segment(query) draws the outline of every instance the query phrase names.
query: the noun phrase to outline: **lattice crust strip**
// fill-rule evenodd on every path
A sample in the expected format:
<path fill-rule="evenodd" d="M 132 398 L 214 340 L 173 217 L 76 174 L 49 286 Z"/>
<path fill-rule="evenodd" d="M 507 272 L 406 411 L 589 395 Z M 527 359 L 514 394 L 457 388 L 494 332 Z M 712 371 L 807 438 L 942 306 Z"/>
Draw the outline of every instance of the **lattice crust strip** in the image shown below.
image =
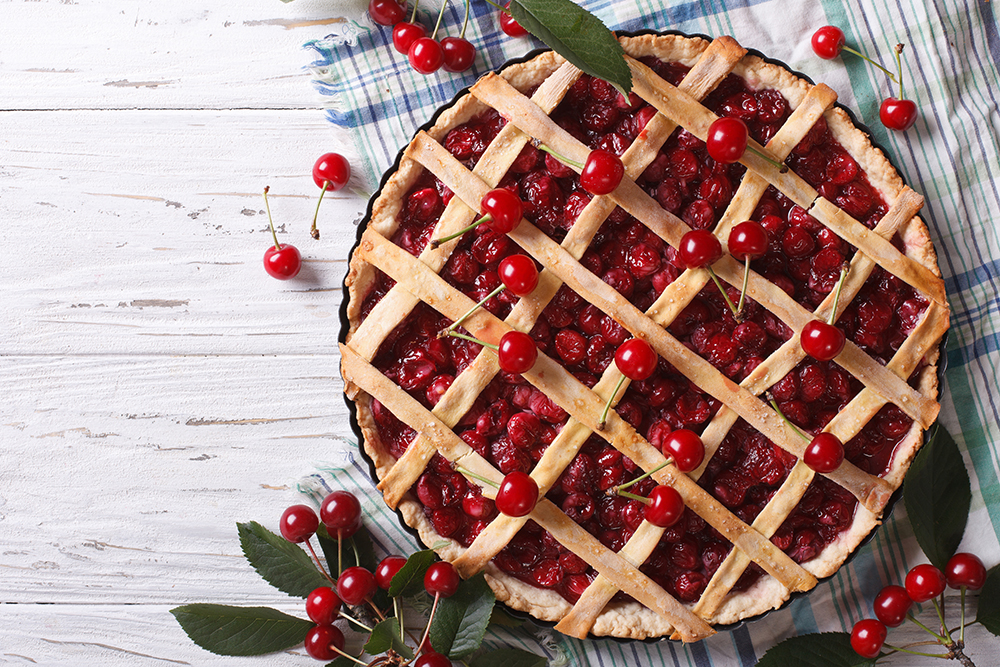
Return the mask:
<path fill-rule="evenodd" d="M 490 343 L 512 328 L 528 332 L 562 283 L 584 295 L 633 334 L 647 339 L 658 353 L 724 404 L 704 432 L 708 458 L 740 416 L 771 440 L 800 458 L 804 442 L 787 431 L 776 414 L 756 397 L 803 359 L 797 333 L 738 386 L 664 331 L 707 282 L 707 271 L 688 271 L 668 287 L 644 315 L 578 263 L 596 231 L 617 204 L 675 247 L 688 226 L 659 206 L 627 178 L 614 194 L 590 201 L 560 246 L 525 221 L 509 235 L 545 266 L 535 293 L 519 300 L 504 323 L 482 309 L 465 322 L 467 330 Z M 453 320 L 473 305 L 470 299 L 437 276 L 458 241 L 427 248 L 416 259 L 385 238 L 395 230 L 397 208 L 377 209 L 356 254 L 398 281 L 342 347 L 344 375 L 352 395 L 363 389 L 419 433 L 399 461 L 380 474 L 387 503 L 395 507 L 425 468 L 434 451 L 484 477 L 499 482 L 500 474 L 451 430 L 498 371 L 495 354 L 484 350 L 458 378 L 430 412 L 369 364 L 384 339 L 422 301 Z M 710 618 L 750 562 L 756 562 L 791 591 L 814 587 L 816 579 L 768 541 L 799 501 L 815 474 L 800 462 L 750 528 L 695 483 L 705 465 L 689 477 L 668 466 L 653 477 L 678 489 L 688 507 L 699 514 L 736 547 L 715 574 L 692 613 L 636 569 L 654 549 L 664 531 L 644 522 L 618 555 L 606 548 L 545 499 L 529 515 L 600 574 L 557 628 L 582 637 L 617 590 L 622 590 L 671 621 L 678 637 L 690 642 L 713 632 L 699 617 Z M 580 73 L 566 62 L 539 86 L 530 102 L 502 78 L 490 75 L 471 91 L 510 120 L 470 173 L 426 133 L 415 138 L 401 164 L 401 175 L 426 167 L 455 193 L 433 233 L 437 237 L 465 227 L 476 216 L 480 198 L 500 180 L 527 141 L 534 138 L 583 163 L 589 150 L 547 118 Z M 943 332 L 948 324 L 941 280 L 887 243 L 899 227 L 915 215 L 923 201 L 906 189 L 873 233 L 822 198 L 794 173 L 783 174 L 748 153 L 744 163 L 749 169 L 715 231 L 724 240 L 733 224 L 749 217 L 770 182 L 850 243 L 866 250 L 856 253 L 840 305 L 852 300 L 877 263 L 927 295 L 932 302 L 916 328 L 922 334 Z M 714 115 L 698 103 L 734 66 L 746 52 L 729 38 L 719 38 L 709 46 L 678 88 L 668 85 L 642 64 L 631 60 L 636 92 L 660 111 L 623 156 L 630 179 L 641 174 L 678 123 L 702 139 Z M 911 335 L 885 368 L 851 345 L 835 360 L 866 385 L 851 403 L 851 416 L 838 415 L 826 428 L 846 440 L 858 432 L 890 398 L 924 427 L 936 418 L 937 404 L 908 386 L 906 380 L 933 344 Z M 596 427 L 596 417 L 621 376 L 612 363 L 591 391 L 556 363 L 543 354 L 525 377 L 571 416 L 531 474 L 545 494 Z M 766 148 L 782 160 L 836 98 L 823 84 L 812 88 Z M 527 520 L 500 516 L 463 552 L 454 561 L 465 575 L 484 566 Z M 811 314 L 762 277 L 751 274 L 749 292 L 797 332 L 810 319 L 830 313 L 832 296 Z M 829 476 L 877 514 L 899 480 L 874 478 L 846 462 Z M 662 455 L 612 411 L 606 429 L 597 433 L 647 471 L 664 462 Z M 739 286 L 744 267 L 728 256 L 714 267 L 722 279 Z"/>

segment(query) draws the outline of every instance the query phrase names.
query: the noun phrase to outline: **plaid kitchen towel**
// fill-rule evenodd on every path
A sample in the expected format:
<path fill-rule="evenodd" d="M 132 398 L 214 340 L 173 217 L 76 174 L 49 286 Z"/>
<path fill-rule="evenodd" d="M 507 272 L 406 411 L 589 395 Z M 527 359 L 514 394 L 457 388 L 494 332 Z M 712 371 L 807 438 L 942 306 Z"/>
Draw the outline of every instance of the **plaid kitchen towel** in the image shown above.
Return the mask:
<path fill-rule="evenodd" d="M 585 0 L 581 3 L 615 30 L 671 29 L 714 36 L 726 34 L 839 91 L 839 101 L 857 113 L 912 187 L 927 198 L 923 214 L 936 246 L 952 309 L 940 422 L 954 435 L 968 464 L 973 488 L 972 510 L 963 549 L 976 551 L 990 567 L 1000 561 L 1000 460 L 1000 391 L 997 380 L 1000 267 L 1000 104 L 1000 44 L 993 4 L 983 0 L 885 0 L 797 2 L 790 0 L 746 0 L 671 2 L 640 0 Z M 499 30 L 495 9 L 484 0 L 473 0 L 466 37 L 477 46 L 477 59 L 469 73 L 421 76 L 391 46 L 391 30 L 372 23 L 359 3 L 334 35 L 307 44 L 319 57 L 312 67 L 331 122 L 350 129 L 359 156 L 354 165 L 371 192 L 413 133 L 439 107 L 482 74 L 541 45 L 530 37 L 511 39 Z M 529 649 L 548 654 L 556 665 L 753 665 L 766 649 L 792 634 L 819 631 L 849 631 L 854 622 L 871 614 L 871 601 L 883 584 L 900 582 L 908 568 L 923 559 L 900 502 L 882 530 L 836 576 L 781 610 L 696 644 L 595 641 L 580 642 L 537 629 Z M 908 94 L 919 106 L 918 123 L 906 133 L 887 132 L 877 118 L 881 99 L 897 92 L 884 74 L 852 55 L 825 62 L 811 53 L 811 33 L 826 23 L 841 26 L 852 46 L 892 67 L 891 44 L 907 44 L 903 65 Z M 375 519 L 375 539 L 386 551 L 405 552 L 418 548 L 367 481 L 368 466 L 351 454 L 352 444 L 342 445 L 343 461 L 309 479 L 308 485 L 349 487 L 365 498 L 365 511 Z M 451 3 L 444 11 L 441 34 L 458 35 L 464 17 L 463 3 Z M 433 25 L 441 2 L 425 0 L 420 10 L 423 25 Z M 524 634 L 487 637 L 492 643 L 526 642 Z"/>

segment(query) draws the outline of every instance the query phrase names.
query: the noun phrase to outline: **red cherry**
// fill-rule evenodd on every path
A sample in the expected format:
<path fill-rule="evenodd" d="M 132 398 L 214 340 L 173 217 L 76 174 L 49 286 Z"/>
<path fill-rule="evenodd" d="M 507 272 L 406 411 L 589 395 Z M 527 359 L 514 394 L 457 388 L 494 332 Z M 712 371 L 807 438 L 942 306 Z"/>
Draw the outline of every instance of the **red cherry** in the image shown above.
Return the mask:
<path fill-rule="evenodd" d="M 425 589 L 431 596 L 438 595 L 447 598 L 455 594 L 461 582 L 461 579 L 453 565 L 450 562 L 440 561 L 432 564 L 427 570 L 424 577 L 424 583 Z"/>
<path fill-rule="evenodd" d="M 840 28 L 833 26 L 825 26 L 818 29 L 812 37 L 811 41 L 812 47 L 818 57 L 829 60 L 836 58 L 840 53 L 845 43 L 845 36 L 843 32 Z"/>
<path fill-rule="evenodd" d="M 403 20 L 406 10 L 405 4 L 401 4 L 395 0 L 370 0 L 368 10 L 371 17 L 374 22 L 385 26 L 392 26 Z"/>
<path fill-rule="evenodd" d="M 445 71 L 456 73 L 468 70 L 472 65 L 475 59 L 476 54 L 476 50 L 473 44 L 464 38 L 460 37 L 449 36 L 441 39 L 441 46 L 443 51 L 444 67 Z"/>
<path fill-rule="evenodd" d="M 414 663 L 414 667 L 452 667 L 452 663 L 447 657 L 442 654 L 434 652 L 425 652 L 418 657 Z"/>
<path fill-rule="evenodd" d="M 838 328 L 833 325 L 817 320 L 810 320 L 802 329 L 800 340 L 801 347 L 808 355 L 819 361 L 828 361 L 834 358 L 842 351 L 846 341 L 845 334 Z"/>
<path fill-rule="evenodd" d="M 944 574 L 935 566 L 928 564 L 921 564 L 912 568 L 905 577 L 905 587 L 909 596 L 914 602 L 922 603 L 939 595 L 943 592 L 946 582 Z"/>
<path fill-rule="evenodd" d="M 605 195 L 614 191 L 620 183 L 624 174 L 624 166 L 620 159 L 612 153 L 603 149 L 594 149 L 589 155 L 580 176 L 580 184 L 583 189 L 594 195 Z"/>
<path fill-rule="evenodd" d="M 507 289 L 519 296 L 524 296 L 531 293 L 538 284 L 538 271 L 533 259 L 521 254 L 516 254 L 507 257 L 500 262 L 498 269 L 499 276 Z"/>
<path fill-rule="evenodd" d="M 306 505 L 298 504 L 289 507 L 284 511 L 280 519 L 279 526 L 281 535 L 287 540 L 294 543 L 300 543 L 310 538 L 317 531 L 319 520 L 314 510 Z"/>
<path fill-rule="evenodd" d="M 676 467 L 682 472 L 691 472 L 700 466 L 704 458 L 704 445 L 700 437 L 692 431 L 687 429 L 674 430 L 664 438 L 662 445 L 662 451 L 665 456 L 672 458 Z"/>
<path fill-rule="evenodd" d="M 652 503 L 645 506 L 644 513 L 645 519 L 656 526 L 667 529 L 677 523 L 684 511 L 685 507 L 682 497 L 673 487 L 665 485 L 657 485 L 648 496 Z"/>
<path fill-rule="evenodd" d="M 413 41 L 408 52 L 408 59 L 412 67 L 418 72 L 422 74 L 430 74 L 440 69 L 444 61 L 443 52 L 439 43 L 435 40 L 429 37 L 422 37 Z"/>
<path fill-rule="evenodd" d="M 731 255 L 741 261 L 747 258 L 754 259 L 762 255 L 767 251 L 768 243 L 768 233 L 760 223 L 753 221 L 746 221 L 733 226 L 728 239 L 728 248 Z"/>
<path fill-rule="evenodd" d="M 392 38 L 394 48 L 401 54 L 408 55 L 410 48 L 415 41 L 420 38 L 426 37 L 426 30 L 422 24 L 406 22 L 399 22 L 393 27 Z"/>
<path fill-rule="evenodd" d="M 706 139 L 706 148 L 708 153 L 716 162 L 728 164 L 737 162 L 742 156 L 747 148 L 748 138 L 748 132 L 746 124 L 738 118 L 724 117 L 718 119 L 711 124 Z"/>
<path fill-rule="evenodd" d="M 945 569 L 946 582 L 951 588 L 958 589 L 964 587 L 970 590 L 979 590 L 984 585 L 987 574 L 984 564 L 976 555 L 964 552 L 955 554 L 948 562 Z"/>
<path fill-rule="evenodd" d="M 287 280 L 295 277 L 301 271 L 301 256 L 296 247 L 289 244 L 285 244 L 278 247 L 271 246 L 265 251 L 263 260 L 266 272 L 273 277 L 280 280 Z"/>
<path fill-rule="evenodd" d="M 355 606 L 360 604 L 373 593 L 376 587 L 376 582 L 373 574 L 365 568 L 360 566 L 355 566 L 344 569 L 337 581 L 337 594 L 343 602 L 351 606 Z"/>
<path fill-rule="evenodd" d="M 502 31 L 509 36 L 514 37 L 520 37 L 528 34 L 528 31 L 515 21 L 513 17 L 508 13 L 510 5 L 509 2 L 505 7 L 505 11 L 499 11 L 499 21 Z"/>
<path fill-rule="evenodd" d="M 339 610 L 341 609 L 341 601 L 331 587 L 318 587 L 311 592 L 307 598 L 305 607 L 308 617 L 319 625 L 330 625 L 337 619 Z"/>
<path fill-rule="evenodd" d="M 333 660 L 340 656 L 339 651 L 343 650 L 345 643 L 344 634 L 335 626 L 326 624 L 314 626 L 306 635 L 304 647 L 307 653 L 315 659 L 323 661 Z"/>
<path fill-rule="evenodd" d="M 838 468 L 844 458 L 844 447 L 841 441 L 834 435 L 828 432 L 823 432 L 816 435 L 807 446 L 802 459 L 809 468 L 820 473 L 828 473 Z"/>
<path fill-rule="evenodd" d="M 536 482 L 527 473 L 520 471 L 514 471 L 505 476 L 497 492 L 495 500 L 497 509 L 504 514 L 513 517 L 520 517 L 525 516 L 531 512 L 538 500 L 539 490 Z"/>
<path fill-rule="evenodd" d="M 889 129 L 900 131 L 904 131 L 910 128 L 914 124 L 917 117 L 917 108 L 914 101 L 905 99 L 901 100 L 894 97 L 889 97 L 882 102 L 879 113 L 881 122 Z"/>
<path fill-rule="evenodd" d="M 534 341 L 528 334 L 518 331 L 510 331 L 502 336 L 499 344 L 498 354 L 500 368 L 506 372 L 520 374 L 529 370 L 534 364 L 537 358 L 537 347 Z"/>
<path fill-rule="evenodd" d="M 887 628 L 881 621 L 874 619 L 864 619 L 855 624 L 851 636 L 851 647 L 861 656 L 867 658 L 874 658 L 879 655 L 887 635 Z"/>
<path fill-rule="evenodd" d="M 484 214 L 492 216 L 490 220 L 484 223 L 497 233 L 505 234 L 513 230 L 519 223 L 523 215 L 523 202 L 509 190 L 502 188 L 498 188 L 488 192 L 481 201 L 481 208 Z"/>
<path fill-rule="evenodd" d="M 361 506 L 355 495 L 347 491 L 339 490 L 330 493 L 323 501 L 320 511 L 320 518 L 332 536 L 344 538 L 353 535 L 360 526 L 361 516 Z"/>
<path fill-rule="evenodd" d="M 649 378 L 656 369 L 659 358 L 656 353 L 646 341 L 638 338 L 632 338 L 622 343 L 618 348 L 615 354 L 615 362 L 619 371 L 632 380 L 641 381 Z"/>
<path fill-rule="evenodd" d="M 913 602 L 903 587 L 896 585 L 889 585 L 882 589 L 876 597 L 873 604 L 875 616 L 888 627 L 897 627 L 905 620 Z"/>
<path fill-rule="evenodd" d="M 688 231 L 682 238 L 678 249 L 680 258 L 686 267 L 691 269 L 700 268 L 710 265 L 721 259 L 723 253 L 720 241 L 708 230 L 701 229 Z"/>
<path fill-rule="evenodd" d="M 388 590 L 391 584 L 392 579 L 406 563 L 406 558 L 396 555 L 391 555 L 384 558 L 378 565 L 374 574 L 377 585 L 384 590 Z"/>
<path fill-rule="evenodd" d="M 315 184 L 322 189 L 325 185 L 327 193 L 341 189 L 349 180 L 351 173 L 350 165 L 346 158 L 336 153 L 327 153 L 320 156 L 314 164 L 312 174 Z"/>

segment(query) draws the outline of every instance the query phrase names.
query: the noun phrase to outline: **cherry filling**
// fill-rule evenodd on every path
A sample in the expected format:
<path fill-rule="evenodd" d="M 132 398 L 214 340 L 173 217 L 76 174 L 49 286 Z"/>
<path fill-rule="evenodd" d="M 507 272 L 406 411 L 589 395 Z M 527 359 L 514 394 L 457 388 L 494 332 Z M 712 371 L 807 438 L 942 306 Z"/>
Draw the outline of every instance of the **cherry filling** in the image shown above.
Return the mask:
<path fill-rule="evenodd" d="M 455 433 L 502 472 L 531 471 L 567 421 L 567 413 L 519 375 L 498 373 L 455 427 Z M 752 268 L 811 311 L 833 290 L 841 269 L 856 250 L 770 186 L 751 216 L 769 232 L 768 252 L 752 261 Z M 789 327 L 749 297 L 737 323 L 713 281 L 708 283 L 669 326 L 668 332 L 731 379 L 740 382 L 792 335 Z M 619 550 L 643 520 L 642 503 L 605 492 L 639 475 L 636 464 L 593 434 L 545 496 L 609 548 Z M 745 168 L 713 162 L 699 139 L 680 128 L 671 135 L 637 183 L 664 208 L 696 228 L 714 228 L 739 185 Z M 422 303 L 385 339 L 372 363 L 427 408 L 432 408 L 482 348 L 473 342 L 436 335 L 451 322 Z M 594 236 L 580 263 L 644 311 L 684 271 L 675 251 L 623 209 L 616 207 Z M 708 463 L 698 483 L 747 524 L 753 521 L 785 480 L 796 459 L 739 419 Z M 539 348 L 592 388 L 629 334 L 618 322 L 563 285 L 542 312 L 530 333 Z M 679 427 L 701 432 L 721 406 L 662 358 L 651 378 L 631 384 L 615 410 L 654 446 Z M 848 338 L 885 364 L 928 307 L 925 299 L 892 275 L 876 268 L 837 322 Z M 591 198 L 574 171 L 528 144 L 500 182 L 525 202 L 525 217 L 553 239 L 561 242 Z M 604 82 L 582 75 L 551 117 L 588 146 L 622 154 L 656 113 L 635 95 L 626 100 Z M 696 601 L 733 545 L 688 509 L 680 521 L 668 529 L 641 570 L 683 602 Z M 872 228 L 888 208 L 821 119 L 789 155 L 788 165 L 845 211 Z M 468 546 L 496 515 L 494 503 L 437 454 L 410 490 L 439 534 Z M 576 601 L 596 573 L 531 520 L 494 559 L 495 566 L 524 581 Z M 863 387 L 836 363 L 806 359 L 770 388 L 784 414 L 809 434 L 819 432 Z M 857 500 L 838 485 L 818 475 L 804 498 L 771 539 L 799 563 L 815 557 L 851 523 Z M 500 284 L 498 262 L 519 250 L 514 241 L 483 226 L 463 235 L 440 274 L 451 285 L 478 302 Z M 756 141 L 764 144 L 789 117 L 789 105 L 777 90 L 751 90 L 742 79 L 730 74 L 705 102 L 720 115 L 741 118 Z M 452 193 L 433 175 L 424 172 L 404 197 L 393 242 L 415 255 L 422 251 Z M 871 474 L 883 474 L 912 421 L 895 405 L 887 405 L 845 448 L 846 459 Z M 471 169 L 506 122 L 492 109 L 449 132 L 442 144 Z M 417 434 L 373 398 L 372 415 L 383 446 L 397 458 Z M 395 283 L 379 271 L 361 307 L 363 319 Z M 519 299 L 505 289 L 484 304 L 495 316 L 505 319 Z M 647 57 L 644 62 L 675 85 L 688 68 Z M 738 589 L 750 587 L 763 573 L 755 564 L 740 578 Z M 646 496 L 655 484 L 647 479 L 629 490 Z M 739 300 L 739 288 L 726 286 L 731 301 Z"/>

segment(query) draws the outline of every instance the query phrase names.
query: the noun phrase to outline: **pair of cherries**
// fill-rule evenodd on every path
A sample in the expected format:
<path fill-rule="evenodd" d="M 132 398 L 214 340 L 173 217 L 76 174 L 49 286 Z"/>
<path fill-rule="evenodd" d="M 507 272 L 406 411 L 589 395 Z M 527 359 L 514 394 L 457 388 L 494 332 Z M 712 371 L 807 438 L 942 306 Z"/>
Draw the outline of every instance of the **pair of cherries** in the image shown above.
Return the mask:
<path fill-rule="evenodd" d="M 406 5 L 395 0 L 369 0 L 369 13 L 375 23 L 393 28 L 392 39 L 394 48 L 407 57 L 411 67 L 418 72 L 426 75 L 437 71 L 442 68 L 449 72 L 457 73 L 465 71 L 471 67 L 476 55 L 476 50 L 473 44 L 464 38 L 465 28 L 468 22 L 469 0 L 466 0 L 466 19 L 460 37 L 448 36 L 439 41 L 434 38 L 440 22 L 440 15 L 434 34 L 428 36 L 427 31 L 422 24 L 416 22 L 416 5 L 409 21 L 405 21 Z"/>

